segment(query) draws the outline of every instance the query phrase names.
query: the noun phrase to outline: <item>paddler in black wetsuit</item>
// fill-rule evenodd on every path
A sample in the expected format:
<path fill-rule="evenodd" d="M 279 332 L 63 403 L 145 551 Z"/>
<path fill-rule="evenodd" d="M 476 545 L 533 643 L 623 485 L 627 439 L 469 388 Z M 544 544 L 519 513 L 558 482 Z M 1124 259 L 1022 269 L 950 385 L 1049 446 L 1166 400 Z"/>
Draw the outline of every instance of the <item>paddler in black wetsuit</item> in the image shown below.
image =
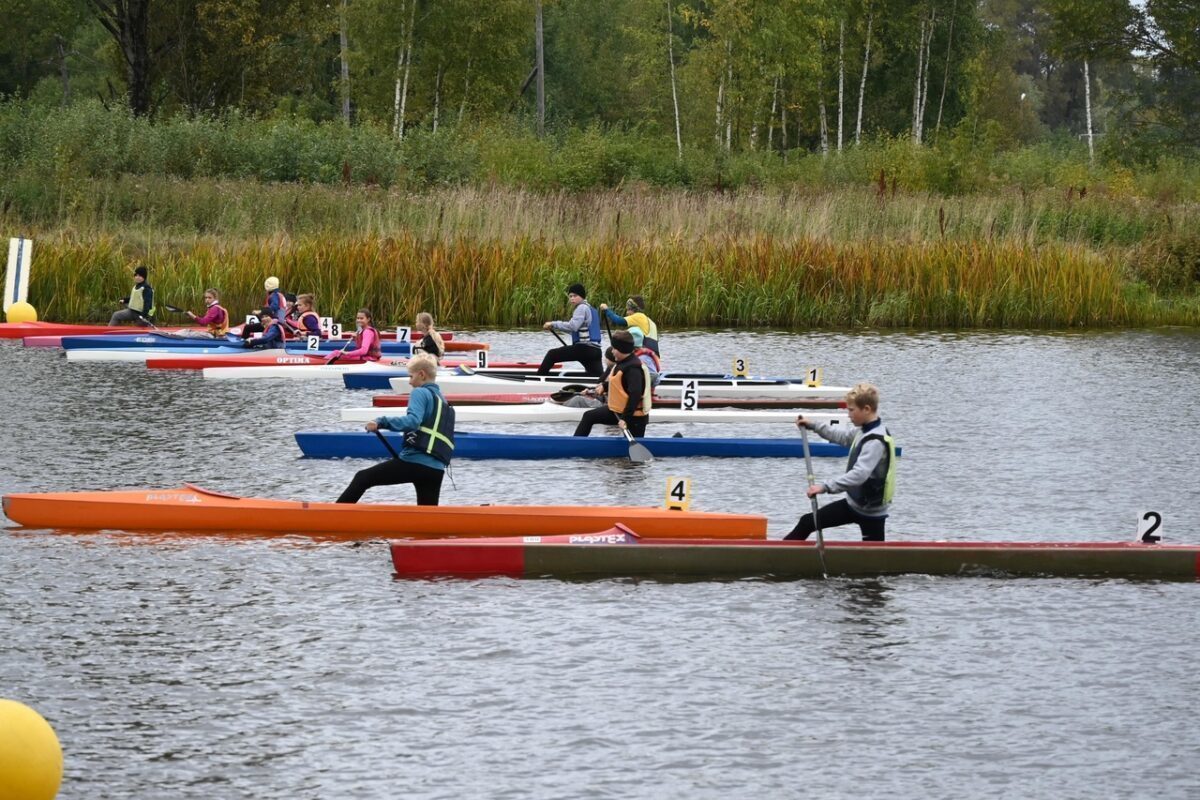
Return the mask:
<path fill-rule="evenodd" d="M 629 430 L 634 437 L 644 437 L 649 418 L 651 403 L 650 378 L 645 364 L 633 354 L 635 348 L 632 337 L 626 331 L 617 331 L 611 335 L 613 355 L 615 363 L 607 379 L 607 406 L 586 411 L 575 431 L 574 436 L 588 436 L 594 424 L 611 424 Z"/>

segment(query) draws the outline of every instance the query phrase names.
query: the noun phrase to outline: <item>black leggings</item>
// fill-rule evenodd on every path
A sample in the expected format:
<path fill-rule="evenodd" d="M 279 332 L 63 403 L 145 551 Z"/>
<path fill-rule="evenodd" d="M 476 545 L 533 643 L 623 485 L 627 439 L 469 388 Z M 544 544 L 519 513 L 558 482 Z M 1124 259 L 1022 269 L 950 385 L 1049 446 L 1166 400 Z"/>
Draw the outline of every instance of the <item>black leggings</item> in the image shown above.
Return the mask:
<path fill-rule="evenodd" d="M 872 517 L 861 514 L 853 510 L 844 498 L 831 504 L 821 507 L 819 511 L 819 519 L 823 532 L 831 528 L 854 523 L 859 524 L 863 541 L 885 541 L 885 517 Z M 812 512 L 803 516 L 792 531 L 783 538 L 791 540 L 805 540 L 816 530 Z"/>
<path fill-rule="evenodd" d="M 550 374 L 553 364 L 570 361 L 578 361 L 587 374 L 599 377 L 604 373 L 601 349 L 595 345 L 580 343 L 576 343 L 563 347 L 553 348 L 546 353 L 538 370 L 538 374 L 545 375 Z"/>
<path fill-rule="evenodd" d="M 393 458 L 357 472 L 349 485 L 338 499 L 337 503 L 356 503 L 370 487 L 412 483 L 416 491 L 417 506 L 438 506 L 440 491 L 445 471 Z"/>
<path fill-rule="evenodd" d="M 597 424 L 618 425 L 618 419 L 617 414 L 607 407 L 589 409 L 582 417 L 573 435 L 585 437 L 589 435 L 593 426 Z M 628 429 L 633 436 L 639 438 L 645 436 L 646 428 L 649 421 L 649 415 L 644 416 L 635 416 L 628 424 Z"/>

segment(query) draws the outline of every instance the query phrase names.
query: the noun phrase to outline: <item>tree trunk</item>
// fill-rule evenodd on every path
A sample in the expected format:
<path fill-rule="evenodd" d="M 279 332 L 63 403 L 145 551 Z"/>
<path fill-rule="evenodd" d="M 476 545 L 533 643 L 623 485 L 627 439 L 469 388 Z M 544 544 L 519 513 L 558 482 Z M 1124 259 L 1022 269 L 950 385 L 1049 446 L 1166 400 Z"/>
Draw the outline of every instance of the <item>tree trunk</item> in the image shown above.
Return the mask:
<path fill-rule="evenodd" d="M 843 148 L 844 88 L 845 67 L 844 62 L 844 33 L 845 23 L 842 19 L 839 23 L 839 47 L 838 70 L 838 109 L 837 132 L 837 150 L 840 154 Z"/>
<path fill-rule="evenodd" d="M 469 93 L 472 58 L 469 56 L 467 61 L 464 79 L 463 96 L 460 103 L 460 107 L 458 113 L 457 122 L 461 124 L 465 114 L 465 109 Z"/>
<path fill-rule="evenodd" d="M 1094 164 L 1094 149 L 1093 126 L 1091 103 L 1090 78 L 1090 72 L 1089 59 L 1085 57 L 1083 62 L 1084 70 L 1085 94 L 1085 103 L 1087 127 L 1087 138 L 1089 154 L 1089 162 Z"/>
<path fill-rule="evenodd" d="M 829 137 L 826 108 L 823 92 L 819 96 L 819 111 L 820 143 L 823 156 L 827 156 L 829 152 Z"/>
<path fill-rule="evenodd" d="M 856 145 L 860 144 L 861 136 L 864 100 L 869 62 L 873 21 L 873 12 L 868 18 L 868 23 L 864 53 L 863 67 L 860 84 L 860 91 L 858 101 L 857 120 L 856 124 L 855 141 Z"/>
<path fill-rule="evenodd" d="M 936 143 L 943 115 L 944 102 L 948 83 L 948 76 L 950 63 L 955 19 L 956 15 L 957 0 L 954 0 L 949 24 L 945 66 L 937 116 L 934 141 Z"/>
<path fill-rule="evenodd" d="M 732 40 L 727 40 L 727 79 L 728 89 L 726 98 L 728 101 L 728 92 L 732 91 L 733 74 L 732 55 Z M 727 110 L 724 115 L 725 119 L 725 130 L 724 145 L 727 152 L 731 150 L 732 115 Z"/>
<path fill-rule="evenodd" d="M 70 103 L 71 94 L 70 73 L 67 59 L 68 55 L 64 40 L 61 36 L 56 36 L 56 45 L 60 60 L 59 67 L 62 95 L 61 107 L 67 107 Z"/>
<path fill-rule="evenodd" d="M 536 67 L 537 71 L 536 82 L 537 122 L 537 136 L 541 139 L 544 135 L 545 111 L 544 58 L 543 13 L 541 0 L 537 0 L 536 7 Z"/>
<path fill-rule="evenodd" d="M 717 147 L 721 147 L 722 138 L 721 134 L 722 130 L 724 97 L 725 87 L 725 75 L 723 69 L 719 83 L 716 101 L 714 141 Z"/>
<path fill-rule="evenodd" d="M 443 64 L 439 61 L 435 82 L 435 88 L 432 121 L 432 133 L 436 133 L 438 128 L 440 116 L 441 95 L 442 81 L 444 73 L 444 69 Z"/>
<path fill-rule="evenodd" d="M 349 125 L 351 121 L 350 116 L 350 102 L 349 79 L 347 15 L 348 0 L 342 0 L 340 7 L 339 19 L 340 67 L 340 90 L 342 98 L 342 117 L 345 124 Z"/>
<path fill-rule="evenodd" d="M 786 96 L 785 91 L 781 85 L 780 92 L 780 110 L 781 142 L 782 152 L 786 163 L 788 149 L 788 132 L 786 114 Z"/>
<path fill-rule="evenodd" d="M 673 53 L 673 31 L 672 12 L 670 0 L 667 0 L 668 42 L 668 53 L 669 57 L 671 86 L 675 127 L 675 135 L 677 147 L 677 158 L 682 161 L 682 150 L 681 127 L 674 58 Z"/>
<path fill-rule="evenodd" d="M 912 113 L 911 134 L 914 144 L 920 144 L 920 134 L 919 121 L 921 113 L 921 95 L 922 77 L 924 66 L 923 62 L 925 35 L 925 20 L 921 19 L 918 50 L 918 61 L 914 92 L 914 99 Z"/>
<path fill-rule="evenodd" d="M 135 116 L 145 116 L 151 111 L 151 62 L 149 40 L 149 14 L 150 0 L 119 0 L 115 3 L 104 0 L 88 0 L 99 22 L 115 39 L 124 62 L 129 94 L 129 106 Z"/>
<path fill-rule="evenodd" d="M 411 67 L 413 43 L 415 34 L 414 28 L 415 22 L 416 0 L 411 0 L 410 13 L 406 34 L 406 41 L 404 45 L 403 64 L 404 62 L 399 110 L 398 131 L 398 139 L 403 140 L 406 126 L 406 114 L 407 96 Z"/>
<path fill-rule="evenodd" d="M 771 151 L 773 148 L 774 122 L 775 114 L 777 108 L 779 92 L 779 75 L 777 74 L 774 79 L 772 90 L 772 101 L 771 110 L 769 116 L 767 150 Z"/>

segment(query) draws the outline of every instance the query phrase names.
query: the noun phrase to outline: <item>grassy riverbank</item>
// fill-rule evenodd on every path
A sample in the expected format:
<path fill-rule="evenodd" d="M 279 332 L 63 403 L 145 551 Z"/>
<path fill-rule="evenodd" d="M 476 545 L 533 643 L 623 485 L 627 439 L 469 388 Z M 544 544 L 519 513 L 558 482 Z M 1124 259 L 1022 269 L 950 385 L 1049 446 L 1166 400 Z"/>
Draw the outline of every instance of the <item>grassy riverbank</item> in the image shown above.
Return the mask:
<path fill-rule="evenodd" d="M 1200 324 L 1200 166 L 1175 161 L 1137 173 L 1112 161 L 1089 167 L 1076 148 L 1035 147 L 1005 153 L 882 142 L 833 156 L 744 153 L 723 161 L 710 153 L 691 153 L 681 163 L 631 134 L 579 132 L 543 142 L 509 129 L 414 135 L 401 145 L 370 129 L 278 121 L 173 119 L 154 123 L 91 107 L 18 116 L 19 104 L 0 105 L 0 230 L 36 239 L 31 298 L 45 319 L 104 320 L 127 289 L 130 262 L 147 262 L 162 301 L 195 307 L 205 286 L 217 286 L 237 313 L 259 302 L 263 276 L 278 274 L 289 291 L 315 291 L 321 310 L 347 320 L 363 304 L 391 323 L 431 309 L 445 326 L 534 324 L 563 313 L 563 287 L 577 279 L 590 286 L 593 300 L 617 303 L 633 291 L 647 295 L 653 315 L 666 326 L 881 327 L 1047 327 Z"/>

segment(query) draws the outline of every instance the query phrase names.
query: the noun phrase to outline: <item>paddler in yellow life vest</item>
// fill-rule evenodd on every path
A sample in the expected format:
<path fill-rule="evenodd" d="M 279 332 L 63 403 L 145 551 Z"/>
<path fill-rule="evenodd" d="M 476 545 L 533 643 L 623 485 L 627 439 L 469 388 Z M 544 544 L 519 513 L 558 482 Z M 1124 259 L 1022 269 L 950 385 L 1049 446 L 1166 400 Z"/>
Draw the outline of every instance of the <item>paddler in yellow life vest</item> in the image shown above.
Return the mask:
<path fill-rule="evenodd" d="M 863 541 L 884 541 L 886 520 L 894 492 L 896 461 L 895 442 L 878 414 L 879 393 L 876 387 L 868 383 L 860 383 L 851 389 L 845 397 L 849 417 L 853 428 L 845 430 L 799 416 L 796 425 L 814 430 L 825 439 L 850 448 L 847 471 L 840 477 L 812 484 L 806 492 L 810 498 L 823 493 L 846 493 L 846 498 L 818 509 L 819 519 L 815 521 L 812 513 L 804 515 L 785 539 L 804 540 L 815 530 L 819 521 L 822 530 L 852 523 L 859 524 Z"/>
<path fill-rule="evenodd" d="M 210 338 L 223 338 L 229 329 L 229 319 L 227 310 L 220 305 L 220 298 L 218 290 L 214 288 L 207 288 L 204 293 L 204 301 L 207 309 L 201 317 L 190 311 L 186 312 L 195 324 L 206 327 L 205 334 Z"/>
<path fill-rule="evenodd" d="M 600 304 L 599 309 L 608 321 L 631 328 L 638 327 L 644 334 L 643 346 L 651 350 L 657 355 L 661 355 L 659 345 L 659 335 L 657 324 L 645 314 L 645 298 L 641 295 L 633 295 L 626 300 L 625 316 L 621 316 L 612 311 L 607 304 Z"/>
<path fill-rule="evenodd" d="M 127 307 L 117 311 L 111 316 L 108 325 L 115 326 L 128 322 L 133 322 L 145 327 L 152 327 L 154 319 L 154 302 L 153 289 L 147 281 L 148 273 L 147 266 L 139 265 L 133 271 L 134 285 L 129 296 L 122 298 L 120 302 Z"/>
<path fill-rule="evenodd" d="M 652 406 L 650 376 L 644 363 L 634 355 L 634 345 L 632 337 L 626 331 L 617 331 L 610 336 L 615 363 L 607 378 L 607 407 L 590 409 L 585 413 L 575 431 L 574 436 L 588 436 L 594 424 L 610 424 L 629 430 L 634 437 L 644 437 Z"/>

